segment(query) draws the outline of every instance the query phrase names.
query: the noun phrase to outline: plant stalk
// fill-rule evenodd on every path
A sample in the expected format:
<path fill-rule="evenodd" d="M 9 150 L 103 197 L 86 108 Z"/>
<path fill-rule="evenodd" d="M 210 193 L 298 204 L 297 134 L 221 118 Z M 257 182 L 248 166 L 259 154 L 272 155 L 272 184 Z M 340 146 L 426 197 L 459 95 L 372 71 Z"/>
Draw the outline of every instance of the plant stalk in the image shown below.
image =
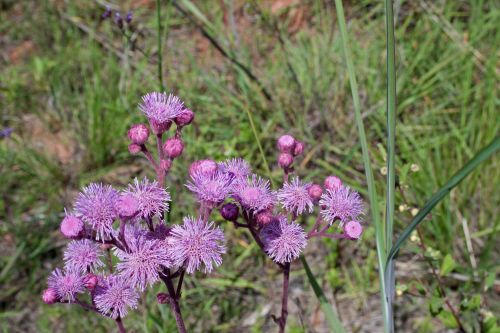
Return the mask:
<path fill-rule="evenodd" d="M 279 321 L 279 331 L 280 333 L 284 333 L 285 331 L 286 324 L 288 313 L 288 299 L 289 281 L 290 267 L 290 263 L 288 262 L 283 265 L 283 283 L 282 300 L 282 304 L 281 315 Z"/>

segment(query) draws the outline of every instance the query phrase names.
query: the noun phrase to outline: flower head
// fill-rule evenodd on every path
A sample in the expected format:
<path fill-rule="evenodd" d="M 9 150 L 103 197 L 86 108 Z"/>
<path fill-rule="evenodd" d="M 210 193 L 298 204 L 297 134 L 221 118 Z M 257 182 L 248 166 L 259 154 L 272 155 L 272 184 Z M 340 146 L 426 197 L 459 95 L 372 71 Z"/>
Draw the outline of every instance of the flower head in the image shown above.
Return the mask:
<path fill-rule="evenodd" d="M 99 245 L 87 239 L 80 240 L 76 240 L 69 243 L 64 254 L 65 268 L 72 271 L 77 271 L 83 273 L 87 272 L 87 270 L 92 270 L 94 271 L 98 268 L 104 265 L 101 259 L 103 253 Z"/>
<path fill-rule="evenodd" d="M 264 226 L 261 232 L 261 236 L 264 243 L 266 253 L 276 262 L 283 264 L 291 261 L 299 257 L 300 254 L 307 245 L 307 241 L 306 234 L 301 226 L 294 222 L 288 223 L 286 217 L 282 216 L 272 222 Z"/>
<path fill-rule="evenodd" d="M 351 239 L 359 239 L 362 233 L 363 228 L 361 224 L 357 221 L 351 221 L 347 223 L 346 223 L 344 227 L 344 231 L 347 237 Z"/>
<path fill-rule="evenodd" d="M 101 239 L 103 240 L 113 232 L 112 224 L 117 216 L 114 208 L 115 202 L 118 198 L 118 194 L 111 186 L 101 184 L 93 183 L 83 189 L 76 199 L 75 210 L 77 216 L 90 225 L 97 233 L 97 239 Z"/>
<path fill-rule="evenodd" d="M 144 218 L 156 215 L 163 211 L 168 211 L 168 201 L 170 201 L 170 194 L 164 189 L 160 187 L 157 181 L 150 182 L 146 177 L 140 183 L 138 178 L 134 179 L 134 184 L 130 184 L 125 192 L 125 193 L 132 194 L 138 201 L 139 205 L 139 215 Z"/>
<path fill-rule="evenodd" d="M 115 209 L 119 217 L 126 219 L 132 218 L 138 213 L 139 207 L 139 201 L 133 194 L 129 193 L 123 193 L 118 198 L 115 203 Z"/>
<path fill-rule="evenodd" d="M 290 182 L 286 182 L 283 186 L 283 188 L 278 191 L 277 195 L 278 201 L 282 204 L 283 208 L 289 212 L 299 215 L 306 211 L 312 212 L 314 206 L 310 195 L 308 190 L 311 185 L 310 183 L 302 183 L 297 176 Z"/>
<path fill-rule="evenodd" d="M 233 174 L 236 180 L 245 180 L 249 176 L 251 172 L 251 168 L 248 162 L 240 158 L 232 158 L 234 159 L 229 159 L 223 162 L 219 163 L 220 170 L 224 173 L 229 173 Z"/>
<path fill-rule="evenodd" d="M 51 288 L 48 288 L 44 290 L 42 294 L 42 300 L 47 304 L 53 304 L 57 302 L 58 298 L 55 289 Z"/>
<path fill-rule="evenodd" d="M 200 172 L 196 173 L 191 177 L 192 181 L 187 183 L 186 186 L 189 190 L 195 193 L 200 201 L 212 208 L 223 202 L 230 194 L 232 189 L 232 184 L 234 177 L 233 175 L 217 171 L 217 172 L 208 174 Z"/>
<path fill-rule="evenodd" d="M 142 97 L 142 102 L 139 106 L 139 109 L 152 121 L 158 124 L 160 124 L 173 121 L 177 116 L 181 114 L 185 107 L 183 102 L 176 96 L 171 94 L 167 95 L 166 93 L 153 92 L 149 93 Z"/>
<path fill-rule="evenodd" d="M 215 161 L 207 159 L 203 159 L 205 160 L 198 160 L 192 163 L 189 168 L 189 175 L 192 177 L 198 174 L 204 174 L 209 175 L 214 173 L 218 171 L 219 167 L 218 165 Z"/>
<path fill-rule="evenodd" d="M 62 221 L 60 226 L 60 230 L 63 235 L 68 238 L 77 238 L 83 234 L 84 230 L 84 222 L 80 219 L 77 217 L 70 214 L 66 213 L 66 215 Z"/>
<path fill-rule="evenodd" d="M 321 214 L 325 220 L 331 224 L 337 219 L 339 219 L 342 225 L 348 219 L 356 219 L 359 215 L 363 213 L 363 203 L 358 192 L 351 190 L 349 187 L 341 186 L 337 188 L 329 189 L 321 196 L 320 203 L 322 209 Z"/>
<path fill-rule="evenodd" d="M 270 184 L 268 180 L 265 180 L 254 174 L 245 181 L 236 183 L 233 190 L 233 196 L 241 205 L 243 209 L 254 212 L 258 212 L 269 208 L 275 203 L 275 194 L 270 189 Z"/>
<path fill-rule="evenodd" d="M 59 300 L 71 302 L 75 300 L 76 294 L 84 292 L 84 286 L 83 279 L 79 273 L 70 270 L 66 270 L 64 273 L 61 269 L 55 269 L 51 274 L 48 279 L 48 287 L 54 290 Z"/>
<path fill-rule="evenodd" d="M 110 276 L 99 281 L 99 288 L 96 288 L 95 304 L 98 310 L 103 314 L 115 319 L 119 317 L 122 318 L 127 315 L 129 308 L 135 309 L 137 307 L 139 295 L 137 291 L 128 283 L 122 278 L 117 276 Z"/>
<path fill-rule="evenodd" d="M 177 266 L 185 265 L 187 274 L 191 274 L 203 264 L 205 273 L 209 273 L 213 270 L 213 266 L 219 266 L 222 262 L 222 255 L 226 250 L 224 243 L 224 236 L 222 230 L 218 227 L 214 227 L 213 222 L 206 223 L 200 219 L 196 219 L 191 217 L 185 217 L 183 221 L 184 225 L 176 225 L 172 228 L 170 237 L 167 238 L 169 247 L 169 251 L 172 258 Z"/>
<path fill-rule="evenodd" d="M 117 264 L 117 268 L 121 277 L 126 281 L 130 283 L 132 287 L 137 287 L 143 291 L 148 285 L 152 285 L 159 280 L 159 272 L 162 266 L 169 267 L 171 262 L 166 249 L 161 241 L 153 239 L 148 239 L 145 237 L 139 236 L 134 238 L 129 239 L 127 243 L 130 250 L 131 251 L 127 252 L 117 249 L 115 253 L 121 262 Z"/>

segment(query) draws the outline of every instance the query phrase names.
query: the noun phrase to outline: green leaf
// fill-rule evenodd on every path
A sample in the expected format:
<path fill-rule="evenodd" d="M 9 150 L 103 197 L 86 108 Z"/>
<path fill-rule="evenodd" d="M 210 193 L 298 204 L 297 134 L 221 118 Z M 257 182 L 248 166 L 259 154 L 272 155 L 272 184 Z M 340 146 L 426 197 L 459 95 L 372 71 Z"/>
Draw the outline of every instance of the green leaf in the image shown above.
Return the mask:
<path fill-rule="evenodd" d="M 440 274 L 441 276 L 445 276 L 449 274 L 456 266 L 456 264 L 454 260 L 450 254 L 447 254 L 444 258 L 442 262 L 440 270 Z"/>
<path fill-rule="evenodd" d="M 310 268 L 305 258 L 302 255 L 300 258 L 305 269 L 306 274 L 315 294 L 319 301 L 328 323 L 333 333 L 344 333 L 346 332 L 340 321 L 338 317 L 329 303 L 324 293 L 310 269 Z"/>
<path fill-rule="evenodd" d="M 444 302 L 442 298 L 438 297 L 432 297 L 429 304 L 429 310 L 432 315 L 435 316 L 439 314 L 443 308 L 443 306 Z"/>
<path fill-rule="evenodd" d="M 438 317 L 443 323 L 447 328 L 457 328 L 458 326 L 457 322 L 455 318 L 451 312 L 447 310 L 444 310 L 439 313 Z"/>

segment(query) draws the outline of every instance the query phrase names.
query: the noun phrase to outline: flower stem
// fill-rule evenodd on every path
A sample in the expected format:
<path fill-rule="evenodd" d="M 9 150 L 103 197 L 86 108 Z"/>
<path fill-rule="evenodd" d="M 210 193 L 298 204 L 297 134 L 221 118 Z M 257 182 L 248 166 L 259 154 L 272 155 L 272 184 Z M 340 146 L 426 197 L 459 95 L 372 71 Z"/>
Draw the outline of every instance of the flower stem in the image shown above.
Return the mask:
<path fill-rule="evenodd" d="M 166 277 L 162 278 L 167 288 L 170 297 L 169 298 L 169 303 L 174 314 L 174 315 L 179 333 L 186 333 L 186 331 L 184 323 L 182 316 L 180 307 L 176 293 L 176 291 L 174 287 L 171 279 L 169 275 Z"/>
<path fill-rule="evenodd" d="M 126 330 L 123 324 L 121 317 L 119 317 L 115 320 L 116 322 L 120 333 L 126 333 Z"/>
<path fill-rule="evenodd" d="M 279 333 L 284 333 L 288 314 L 288 297 L 289 281 L 290 267 L 290 263 L 285 263 L 283 266 L 283 285 L 282 300 L 282 304 L 281 315 L 279 319 Z"/>
<path fill-rule="evenodd" d="M 161 7 L 160 0 L 156 1 L 157 23 L 157 30 L 158 28 L 157 37 L 157 43 L 158 47 L 157 54 L 158 60 L 157 58 L 158 66 L 158 71 L 157 76 L 158 74 L 159 85 L 160 91 L 164 90 L 163 78 L 162 57 L 162 35 L 161 14 Z"/>

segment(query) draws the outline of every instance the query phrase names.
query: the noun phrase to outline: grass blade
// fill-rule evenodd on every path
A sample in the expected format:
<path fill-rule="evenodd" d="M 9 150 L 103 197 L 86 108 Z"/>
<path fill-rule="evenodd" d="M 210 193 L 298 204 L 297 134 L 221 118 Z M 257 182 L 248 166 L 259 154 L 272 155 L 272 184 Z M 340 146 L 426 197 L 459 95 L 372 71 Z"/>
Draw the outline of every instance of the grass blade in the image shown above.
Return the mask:
<path fill-rule="evenodd" d="M 500 149 L 500 136 L 497 137 L 489 144 L 479 152 L 443 186 L 428 200 L 412 221 L 405 229 L 392 247 L 388 256 L 388 263 L 393 260 L 399 250 L 403 244 L 408 238 L 412 232 L 419 224 L 423 222 L 428 213 L 456 186 L 477 167 L 484 161 L 490 157 Z"/>
<path fill-rule="evenodd" d="M 340 321 L 338 317 L 329 303 L 326 297 L 310 269 L 310 268 L 305 258 L 302 255 L 300 258 L 305 269 L 308 280 L 311 285 L 316 296 L 320 302 L 321 306 L 326 318 L 329 325 L 333 333 L 344 333 L 346 332 Z"/>
<path fill-rule="evenodd" d="M 396 80 L 395 57 L 395 47 L 394 28 L 393 7 L 392 0 L 385 0 L 386 36 L 387 75 L 386 90 L 387 94 L 386 98 L 387 138 L 387 167 L 386 192 L 386 215 L 385 230 L 386 250 L 392 247 L 394 217 L 395 207 L 395 145 L 396 123 Z M 394 322 L 392 312 L 392 297 L 395 287 L 395 283 L 392 264 L 388 269 L 383 282 L 385 289 L 383 295 L 387 309 L 384 313 L 386 326 L 386 330 L 394 331 Z"/>
<path fill-rule="evenodd" d="M 347 36 L 347 29 L 343 6 L 341 0 L 335 0 L 335 5 L 340 32 L 343 52 L 349 78 L 355 114 L 355 120 L 357 125 L 360 142 L 362 148 L 362 152 L 366 178 L 368 189 L 371 210 L 371 217 L 375 227 L 377 252 L 379 271 L 379 276 L 381 292 L 381 299 L 383 306 L 384 319 L 387 319 L 387 313 L 389 313 L 387 298 L 382 295 L 386 295 L 385 288 L 384 271 L 386 255 L 388 250 L 385 245 L 384 227 L 383 222 L 380 218 L 377 195 L 373 173 L 371 166 L 367 141 L 363 122 L 361 114 L 359 95 L 352 58 Z M 387 329 L 389 323 L 385 322 Z"/>

